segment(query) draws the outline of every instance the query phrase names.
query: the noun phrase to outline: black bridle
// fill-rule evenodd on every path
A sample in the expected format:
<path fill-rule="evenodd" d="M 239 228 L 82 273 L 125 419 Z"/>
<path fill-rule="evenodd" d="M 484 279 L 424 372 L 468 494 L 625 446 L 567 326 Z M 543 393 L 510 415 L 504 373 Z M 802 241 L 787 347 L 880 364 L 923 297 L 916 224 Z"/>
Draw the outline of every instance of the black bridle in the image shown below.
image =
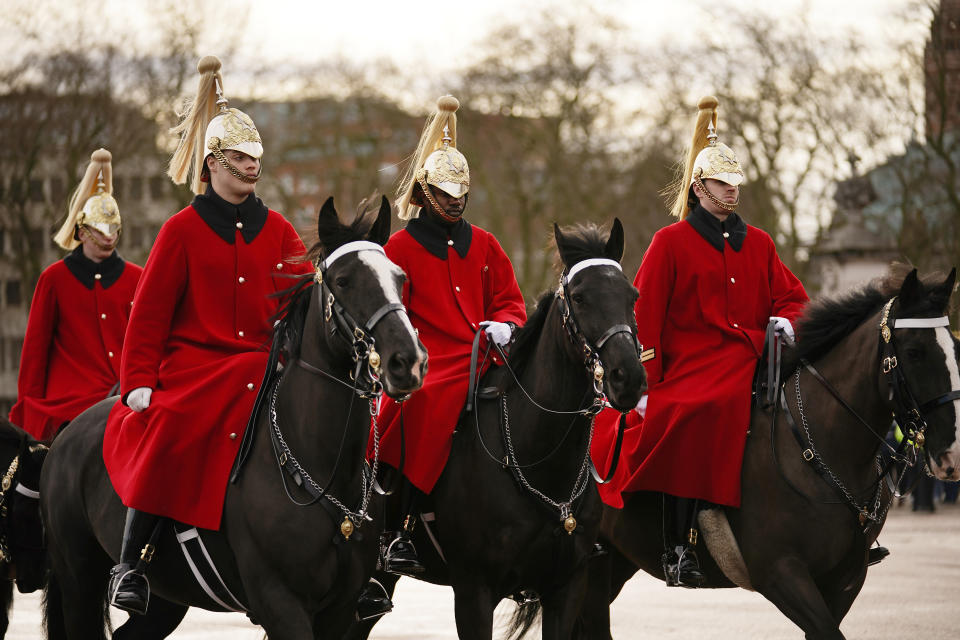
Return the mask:
<path fill-rule="evenodd" d="M 336 250 L 317 266 L 315 275 L 318 305 L 331 336 L 340 336 L 350 347 L 353 363 L 348 382 L 300 358 L 295 363 L 304 370 L 327 378 L 351 389 L 358 397 L 368 400 L 374 441 L 374 454 L 372 463 L 363 470 L 360 505 L 353 511 L 327 491 L 336 475 L 341 460 L 347 429 L 345 425 L 336 460 L 326 487 L 319 485 L 300 464 L 283 438 L 276 415 L 276 402 L 280 380 L 273 386 L 270 407 L 271 439 L 278 464 L 296 484 L 308 492 L 312 499 L 305 503 L 297 502 L 290 493 L 285 476 L 281 475 L 286 494 L 296 505 L 305 506 L 319 502 L 343 519 L 340 525 L 341 534 L 347 540 L 363 522 L 370 519 L 367 511 L 379 463 L 379 436 L 377 420 L 377 403 L 384 390 L 380 381 L 381 363 L 372 333 L 379 322 L 392 312 L 406 313 L 402 304 L 388 302 L 379 307 L 362 325 L 346 310 L 326 283 L 327 271 L 334 261 L 347 253 L 363 250 L 376 250 L 383 253 L 381 246 L 370 242 L 360 241 L 346 244 Z M 349 425 L 353 402 L 345 422 Z"/>
<path fill-rule="evenodd" d="M 779 386 L 779 402 L 794 436 L 801 448 L 804 461 L 808 462 L 857 516 L 861 526 L 866 527 L 884 517 L 891 501 L 900 491 L 905 469 L 916 464 L 919 449 L 923 448 L 927 424 L 926 415 L 938 407 L 960 398 L 960 390 L 953 390 L 921 403 L 917 401 L 900 367 L 892 328 L 930 328 L 949 326 L 948 318 L 910 318 L 890 319 L 890 312 L 896 297 L 889 300 L 883 308 L 879 329 L 879 366 L 887 381 L 893 402 L 893 415 L 904 435 L 897 448 L 891 447 L 875 428 L 847 403 L 833 385 L 808 361 L 801 359 L 801 365 L 839 402 L 841 406 L 873 435 L 890 454 L 886 464 L 881 468 L 878 462 L 879 475 L 861 495 L 869 490 L 871 497 L 862 506 L 823 460 L 814 445 L 803 409 L 799 383 L 799 368 L 795 373 L 794 379 L 799 414 L 806 437 L 801 433 L 786 400 L 785 383 Z M 900 465 L 899 479 L 884 509 L 880 512 L 882 483 L 893 465 Z M 777 459 L 774 434 L 777 411 L 775 407 L 771 423 L 771 443 L 775 464 Z M 783 478 L 795 492 L 804 495 L 786 476 L 780 468 Z"/>
<path fill-rule="evenodd" d="M 28 442 L 26 434 L 22 433 L 20 437 L 18 452 L 12 459 L 4 473 L 0 478 L 0 563 L 11 565 L 15 560 L 15 554 L 13 549 L 38 551 L 43 549 L 43 540 L 34 540 L 27 542 L 15 529 L 11 520 L 13 500 L 17 497 L 11 494 L 18 494 L 29 500 L 39 501 L 39 492 L 22 484 L 20 476 L 22 470 L 20 462 L 30 453 L 31 446 Z M 40 448 L 44 445 L 32 445 Z"/>
<path fill-rule="evenodd" d="M 573 504 L 585 490 L 590 475 L 599 485 L 610 481 L 616 469 L 625 425 L 625 412 L 621 414 L 613 461 L 606 480 L 596 470 L 591 459 L 591 447 L 595 417 L 604 408 L 603 395 L 604 370 L 598 353 L 614 334 L 625 333 L 631 337 L 639 358 L 641 350 L 635 328 L 625 324 L 616 324 L 607 329 L 595 342 L 585 336 L 568 301 L 570 275 L 563 274 L 554 297 L 558 305 L 565 333 L 578 354 L 582 354 L 584 366 L 591 380 L 590 404 L 573 411 L 556 410 L 545 407 L 538 403 L 524 387 L 510 364 L 507 355 L 497 343 L 493 344 L 514 382 L 530 403 L 547 414 L 574 416 L 563 435 L 552 450 L 535 462 L 521 464 L 517 461 L 512 442 L 506 392 L 499 390 L 500 411 L 499 416 L 501 435 L 507 455 L 503 460 L 496 457 L 483 440 L 478 417 L 474 412 L 476 431 L 481 447 L 489 458 L 511 472 L 518 486 L 537 498 L 548 509 L 558 511 L 566 534 L 572 534 L 577 528 Z M 578 416 L 587 417 L 590 421 L 589 433 L 581 466 L 573 485 L 569 499 L 563 502 L 556 501 L 532 486 L 522 471 L 542 464 L 554 456 L 566 440 Z M 471 411 L 476 402 L 477 357 L 481 330 L 475 336 L 472 353 L 467 412 Z M 574 265 L 569 273 L 576 274 L 582 267 L 606 265 L 620 267 L 619 263 L 605 259 L 589 259 Z"/>

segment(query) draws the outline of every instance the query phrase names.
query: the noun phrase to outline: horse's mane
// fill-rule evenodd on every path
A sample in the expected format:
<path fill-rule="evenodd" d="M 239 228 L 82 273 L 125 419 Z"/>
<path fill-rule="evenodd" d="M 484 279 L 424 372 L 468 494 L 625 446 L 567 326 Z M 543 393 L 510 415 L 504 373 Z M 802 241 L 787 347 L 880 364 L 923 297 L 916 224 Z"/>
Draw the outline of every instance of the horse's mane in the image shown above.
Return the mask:
<path fill-rule="evenodd" d="M 898 293 L 911 267 L 896 262 L 885 276 L 859 288 L 836 296 L 823 298 L 810 303 L 796 324 L 797 348 L 785 353 L 784 361 L 788 371 L 798 367 L 801 359 L 812 362 L 822 357 L 844 338 L 851 333 L 871 316 L 879 312 L 885 303 Z M 938 282 L 937 278 L 942 279 L 942 274 L 929 274 L 920 280 L 925 286 Z M 933 301 L 925 301 L 923 306 L 931 305 L 929 309 L 918 307 L 911 309 L 914 314 L 933 310 Z"/>
<path fill-rule="evenodd" d="M 605 253 L 607 240 L 601 227 L 592 223 L 586 224 L 577 224 L 563 228 L 564 244 L 562 255 L 557 252 L 558 262 L 556 266 L 559 271 L 585 259 L 606 257 Z M 562 264 L 558 261 L 562 258 Z"/>
<path fill-rule="evenodd" d="M 537 303 L 535 309 L 530 315 L 523 327 L 518 329 L 509 356 L 509 364 L 516 374 L 519 377 L 533 356 L 536 345 L 541 333 L 553 301 L 554 293 L 547 291 L 542 294 Z"/>

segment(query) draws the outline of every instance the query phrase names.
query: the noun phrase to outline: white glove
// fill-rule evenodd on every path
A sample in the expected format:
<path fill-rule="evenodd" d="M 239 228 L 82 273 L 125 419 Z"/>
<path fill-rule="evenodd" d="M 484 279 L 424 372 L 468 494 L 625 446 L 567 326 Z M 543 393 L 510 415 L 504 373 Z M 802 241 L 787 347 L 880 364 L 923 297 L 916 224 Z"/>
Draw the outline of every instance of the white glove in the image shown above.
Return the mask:
<path fill-rule="evenodd" d="M 142 412 L 149 407 L 152 393 L 152 389 L 148 387 L 139 387 L 130 392 L 127 396 L 127 404 L 134 412 Z"/>
<path fill-rule="evenodd" d="M 795 335 L 794 330 L 789 320 L 783 317 L 771 316 L 770 319 L 776 322 L 775 326 L 777 330 L 782 330 L 791 340 L 795 340 Z"/>
<path fill-rule="evenodd" d="M 494 321 L 484 321 L 480 323 L 480 327 L 485 327 L 485 332 L 490 340 L 500 346 L 504 346 L 510 341 L 512 330 L 510 324 Z"/>
<path fill-rule="evenodd" d="M 646 407 L 647 409 L 648 395 L 643 393 L 635 409 L 641 417 L 645 417 Z"/>

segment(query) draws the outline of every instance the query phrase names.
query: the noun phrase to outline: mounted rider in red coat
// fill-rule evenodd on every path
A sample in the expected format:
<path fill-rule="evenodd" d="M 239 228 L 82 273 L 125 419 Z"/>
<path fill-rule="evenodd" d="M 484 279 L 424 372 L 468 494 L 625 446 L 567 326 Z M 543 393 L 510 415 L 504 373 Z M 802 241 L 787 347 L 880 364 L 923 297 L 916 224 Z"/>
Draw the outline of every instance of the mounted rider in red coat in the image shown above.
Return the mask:
<path fill-rule="evenodd" d="M 447 461 L 454 431 L 466 399 L 472 342 L 477 331 L 483 329 L 481 353 L 489 340 L 506 346 L 515 328 L 526 321 L 525 305 L 509 258 L 493 235 L 462 218 L 468 200 L 469 170 L 466 158 L 457 148 L 457 99 L 450 95 L 439 98 L 436 112 L 428 121 L 411 165 L 398 190 L 399 217 L 408 225 L 393 235 L 385 247 L 386 255 L 408 274 L 402 295 L 411 320 L 429 354 L 429 369 L 422 388 L 401 404 L 386 398 L 378 418 L 384 430 L 380 445 L 380 458 L 386 463 L 402 470 L 407 481 L 402 502 L 407 517 L 403 527 L 388 548 L 386 570 L 412 575 L 424 570 L 406 533 L 412 525 L 418 495 L 431 492 Z"/>
<path fill-rule="evenodd" d="M 22 427 L 38 440 L 51 440 L 63 426 L 87 408 L 115 392 L 119 384 L 121 350 L 134 293 L 142 271 L 141 267 L 123 260 L 115 250 L 122 227 L 119 206 L 113 197 L 111 153 L 104 148 L 93 152 L 84 176 L 71 198 L 67 218 L 54 238 L 57 244 L 71 253 L 44 270 L 39 279 L 32 300 L 22 351 L 18 379 L 18 398 L 9 415 L 10 421 Z"/>
<path fill-rule="evenodd" d="M 203 528 L 218 529 L 231 465 L 236 455 L 266 367 L 272 335 L 271 321 L 281 302 L 275 294 L 291 286 L 289 274 L 311 272 L 311 264 L 290 262 L 305 252 L 299 236 L 282 215 L 267 208 L 255 194 L 263 149 L 258 131 L 247 114 L 225 105 L 219 59 L 210 55 L 199 61 L 200 85 L 196 100 L 175 132 L 183 134 L 168 173 L 177 185 L 192 176 L 194 202 L 165 222 L 152 249 L 134 303 L 123 351 L 121 379 L 122 403 L 117 403 L 109 416 L 104 439 L 104 462 L 115 490 L 128 509 L 120 561 L 111 574 L 109 598 L 114 606 L 140 614 L 146 611 L 150 588 L 142 572 L 152 553 L 150 542 L 163 516 Z"/>
<path fill-rule="evenodd" d="M 736 212 L 744 174 L 731 148 L 716 141 L 717 99 L 702 98 L 693 140 L 672 212 L 679 221 L 657 231 L 644 257 L 634 282 L 640 293 L 636 306 L 639 339 L 643 346 L 649 390 L 629 417 L 618 472 L 614 482 L 599 488 L 608 505 L 623 507 L 621 492 L 652 491 L 664 493 L 664 569 L 667 586 L 701 586 L 704 578 L 693 548 L 697 539 L 696 520 L 698 509 L 711 504 L 739 507 L 741 467 L 750 421 L 752 380 L 763 346 L 767 324 L 771 320 L 792 337 L 792 324 L 809 300 L 801 283 L 781 261 L 770 235 L 746 223 Z M 593 450 L 601 468 L 605 467 L 602 451 L 611 449 L 610 441 L 598 436 Z M 598 419 L 598 433 L 611 434 L 618 414 Z"/>

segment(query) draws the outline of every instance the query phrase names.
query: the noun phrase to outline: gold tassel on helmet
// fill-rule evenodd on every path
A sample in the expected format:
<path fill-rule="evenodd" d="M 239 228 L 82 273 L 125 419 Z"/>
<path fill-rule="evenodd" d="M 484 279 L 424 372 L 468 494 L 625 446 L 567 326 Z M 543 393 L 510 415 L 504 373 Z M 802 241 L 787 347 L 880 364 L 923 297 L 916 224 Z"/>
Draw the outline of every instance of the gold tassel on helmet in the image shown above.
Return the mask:
<path fill-rule="evenodd" d="M 192 191 L 198 194 L 203 192 L 203 170 L 206 156 L 212 153 L 224 167 L 240 180 L 255 183 L 257 178 L 250 178 L 243 174 L 229 163 L 222 152 L 228 149 L 239 150 L 255 158 L 261 158 L 263 150 L 261 139 L 252 119 L 246 114 L 235 108 L 227 108 L 227 101 L 223 96 L 223 83 L 220 60 L 215 56 L 204 56 L 198 63 L 197 69 L 200 74 L 200 81 L 195 99 L 187 104 L 181 122 L 170 131 L 180 137 L 178 146 L 171 159 L 167 173 L 175 184 L 183 184 L 190 178 Z"/>
<path fill-rule="evenodd" d="M 72 250 L 80 244 L 76 234 L 80 226 L 91 226 L 109 236 L 120 229 L 121 221 L 118 205 L 113 197 L 111 153 L 102 147 L 92 153 L 90 162 L 82 179 L 70 198 L 67 217 L 60 229 L 54 236 L 55 242 L 64 249 Z"/>
<path fill-rule="evenodd" d="M 732 150 L 726 144 L 718 143 L 716 134 L 718 101 L 714 96 L 707 96 L 700 99 L 698 106 L 698 114 L 691 143 L 684 163 L 678 167 L 678 178 L 666 191 L 675 200 L 670 213 L 682 221 L 689 215 L 689 193 L 692 185 L 705 179 L 716 179 L 736 186 L 743 182 L 744 175 Z M 725 202 L 720 205 L 728 208 Z M 684 171 L 679 175 L 679 168 Z"/>
<path fill-rule="evenodd" d="M 466 158 L 456 149 L 457 139 L 457 123 L 456 112 L 459 107 L 459 101 L 450 94 L 438 98 L 436 111 L 429 119 L 422 134 L 412 161 L 399 184 L 397 195 L 397 204 L 400 218 L 404 220 L 416 218 L 420 208 L 410 202 L 415 184 L 419 182 L 424 190 L 426 197 L 430 197 L 426 185 L 432 185 L 455 197 L 461 197 L 469 191 L 469 168 Z"/>

